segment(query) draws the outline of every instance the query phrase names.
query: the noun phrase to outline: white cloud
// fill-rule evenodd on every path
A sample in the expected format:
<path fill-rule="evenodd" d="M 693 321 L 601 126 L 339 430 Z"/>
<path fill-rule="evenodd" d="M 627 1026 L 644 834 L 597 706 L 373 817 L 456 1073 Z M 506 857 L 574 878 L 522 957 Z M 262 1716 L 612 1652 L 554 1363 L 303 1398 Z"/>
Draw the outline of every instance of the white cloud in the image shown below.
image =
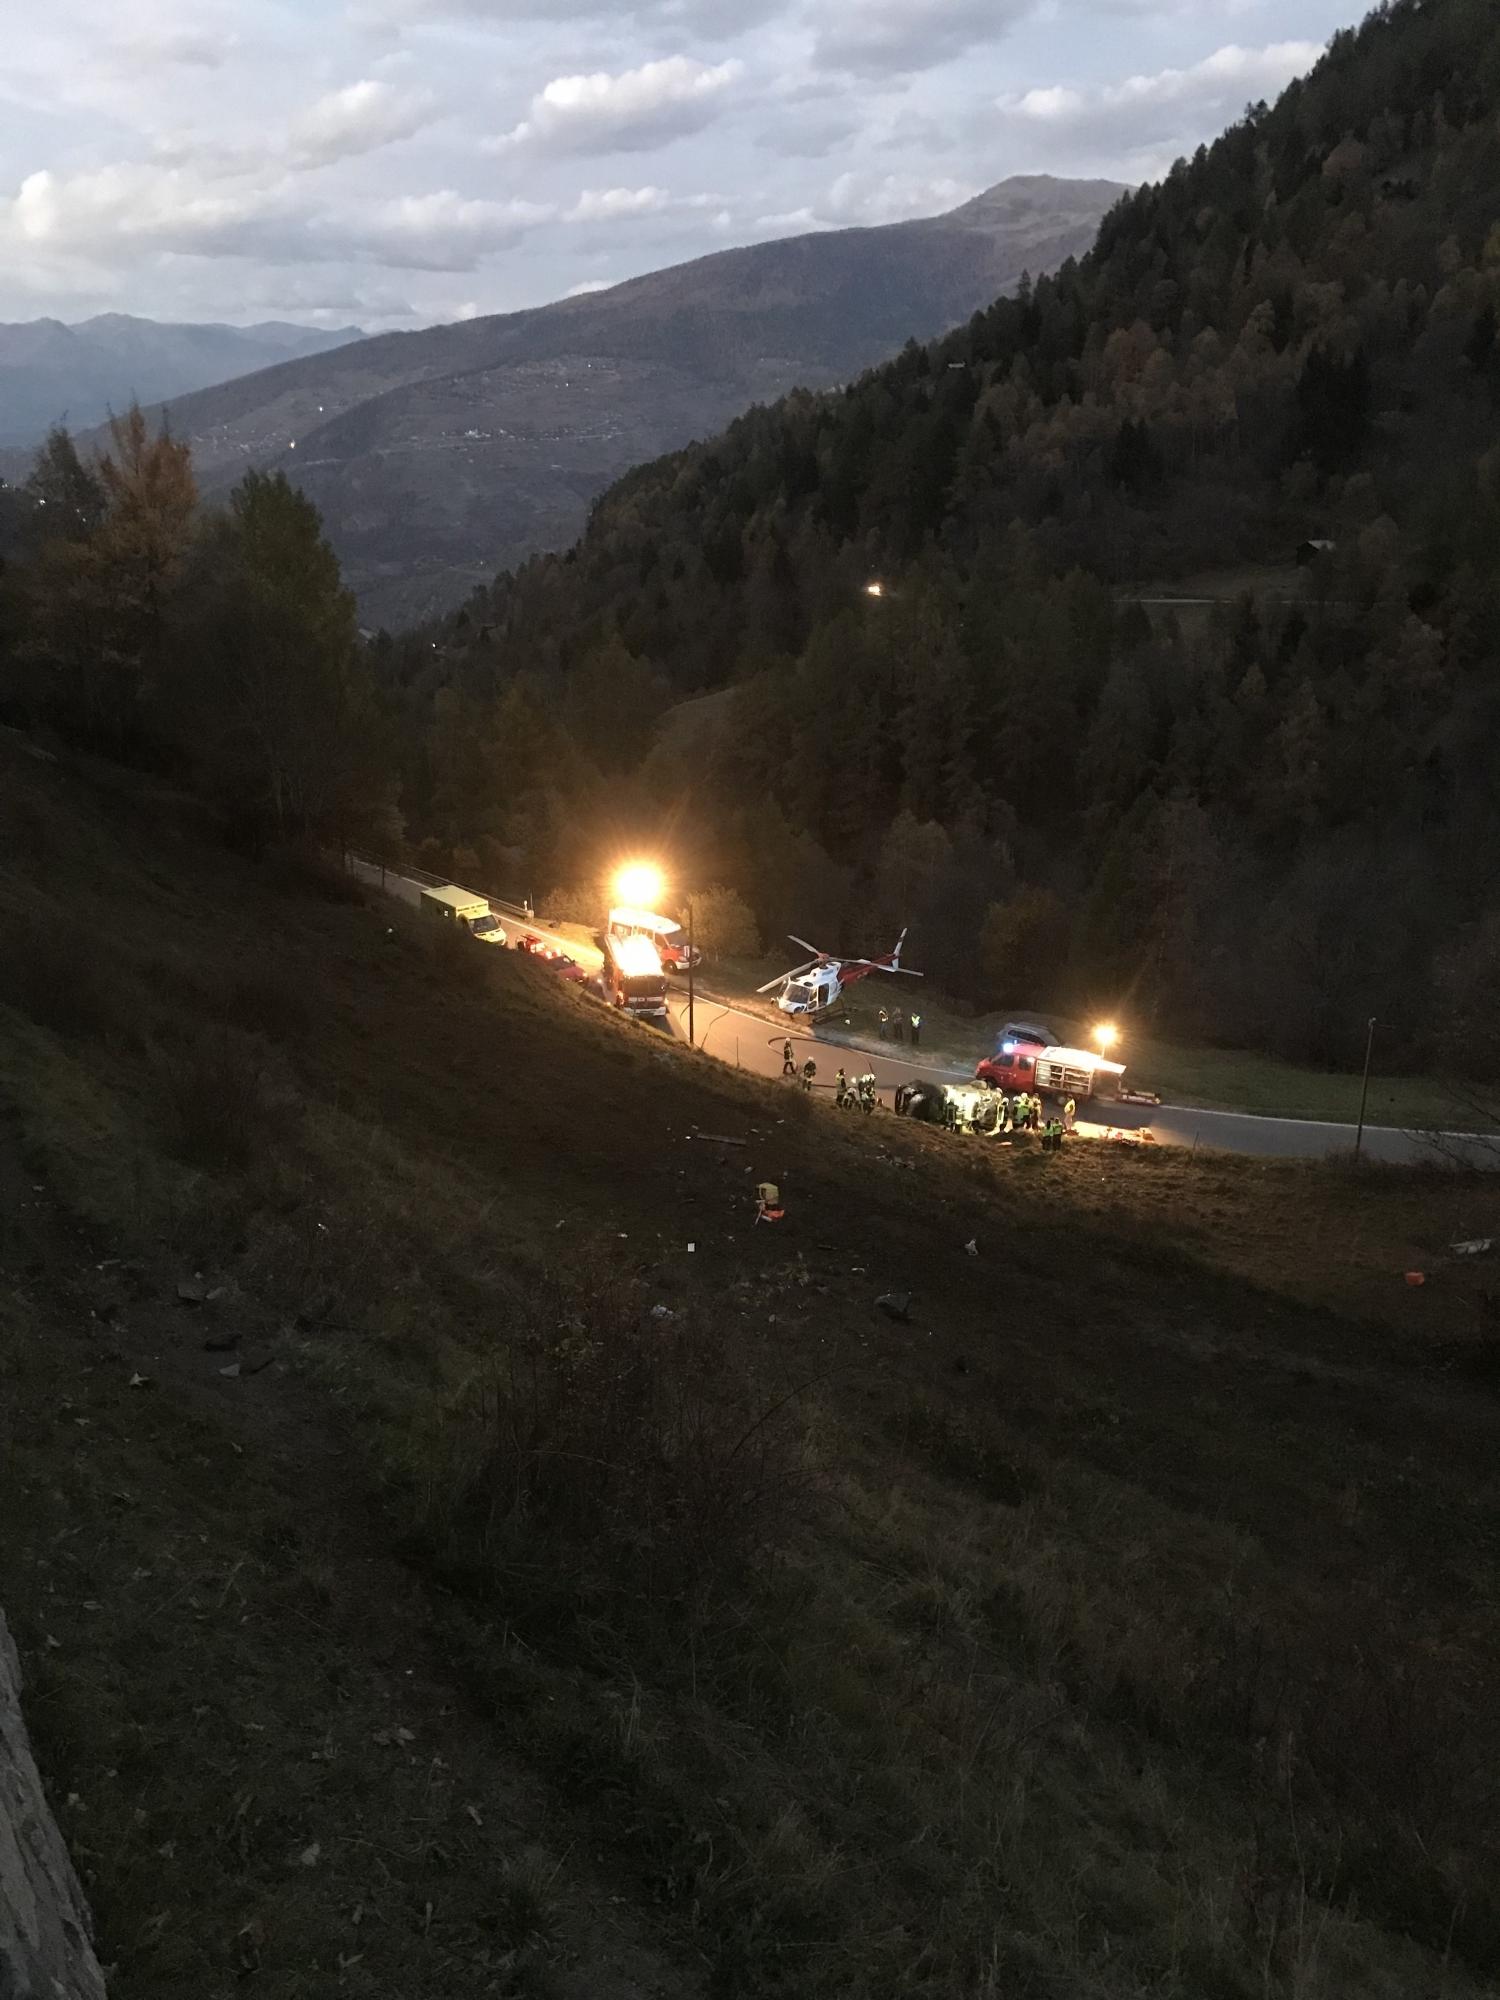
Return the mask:
<path fill-rule="evenodd" d="M 314 236 L 330 255 L 351 250 L 398 269 L 461 272 L 475 270 L 485 257 L 514 244 L 529 231 L 558 218 L 554 206 L 521 200 L 500 201 L 466 197 L 450 189 L 419 196 L 404 196 L 380 205 L 371 213 L 356 220 L 332 215 L 315 225 Z"/>
<path fill-rule="evenodd" d="M 825 21 L 816 32 L 813 57 L 819 66 L 869 76 L 896 75 L 939 66 L 979 45 L 999 41 L 1014 23 L 1031 11 L 1035 0 L 825 0 Z"/>
<path fill-rule="evenodd" d="M 1143 148 L 1236 116 L 1248 99 L 1274 95 L 1314 64 L 1323 51 L 1319 43 L 1296 39 L 1253 49 L 1230 43 L 1190 66 L 1166 68 L 1087 90 L 1065 85 L 1036 88 L 997 99 L 998 109 L 1055 135 L 1067 145 L 1084 132 L 1093 146 Z"/>
<path fill-rule="evenodd" d="M 322 166 L 364 154 L 411 136 L 431 119 L 437 99 L 427 90 L 403 92 L 382 80 L 363 79 L 319 98 L 293 119 L 288 136 L 291 153 L 300 166 Z"/>
<path fill-rule="evenodd" d="M 569 223 L 583 223 L 614 220 L 660 212 L 671 205 L 672 199 L 665 190 L 653 185 L 633 189 L 621 187 L 604 190 L 584 190 L 563 217 Z"/>
<path fill-rule="evenodd" d="M 690 57 L 674 56 L 616 74 L 600 72 L 557 77 L 532 99 L 528 117 L 504 137 L 488 143 L 488 150 L 528 147 L 559 153 L 588 154 L 647 149 L 702 129 L 717 115 L 743 67 L 734 60 L 711 66 Z"/>
<path fill-rule="evenodd" d="M 504 31 L 532 23 L 596 22 L 618 32 L 646 32 L 657 36 L 678 33 L 710 38 L 734 38 L 784 10 L 785 0 L 361 0 L 360 11 L 367 19 L 392 28 L 457 22 Z"/>
<path fill-rule="evenodd" d="M 594 279 L 581 282 L 570 288 L 564 296 L 571 299 L 590 296 L 613 289 L 616 281 L 603 279 Z"/>
<path fill-rule="evenodd" d="M 209 69 L 221 68 L 230 56 L 234 39 L 194 26 L 148 28 L 130 35 L 115 46 L 111 53 L 122 67 L 149 73 L 163 67 L 178 66 Z"/>
<path fill-rule="evenodd" d="M 93 254 L 118 245 L 143 244 L 184 253 L 220 254 L 238 237 L 251 245 L 268 220 L 287 211 L 281 191 L 247 186 L 225 191 L 206 185 L 183 169 L 136 163 L 117 163 L 64 178 L 44 169 L 27 176 L 13 200 L 0 202 L 0 240 L 45 252 L 76 250 Z"/>
<path fill-rule="evenodd" d="M 981 192 L 976 184 L 943 177 L 933 179 L 900 174 L 868 175 L 850 172 L 837 177 L 821 209 L 826 218 L 849 226 L 871 226 L 947 212 Z"/>

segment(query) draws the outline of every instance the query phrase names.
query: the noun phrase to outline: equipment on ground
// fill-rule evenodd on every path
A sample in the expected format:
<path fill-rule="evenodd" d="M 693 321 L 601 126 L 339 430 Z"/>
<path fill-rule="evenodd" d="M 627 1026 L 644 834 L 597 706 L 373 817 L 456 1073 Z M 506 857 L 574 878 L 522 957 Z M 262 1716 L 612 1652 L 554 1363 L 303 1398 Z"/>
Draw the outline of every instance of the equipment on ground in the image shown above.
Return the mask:
<path fill-rule="evenodd" d="M 1120 1081 L 1126 1067 L 1095 1052 L 1029 1038 L 1031 1032 L 1014 1025 L 1005 1031 L 993 1055 L 978 1062 L 975 1080 L 992 1088 L 1009 1092 L 1018 1090 L 1065 1098 L 1114 1100 L 1120 1096 Z"/>
<path fill-rule="evenodd" d="M 420 892 L 420 907 L 424 914 L 458 925 L 483 942 L 504 946 L 507 941 L 506 933 L 492 912 L 487 899 L 453 885 L 423 888 Z"/>
<path fill-rule="evenodd" d="M 645 937 L 654 947 L 664 969 L 669 973 L 684 972 L 701 964 L 702 952 L 688 944 L 680 924 L 668 917 L 647 910 L 623 907 L 609 910 L 607 935 L 623 939 L 636 936 Z"/>
<path fill-rule="evenodd" d="M 777 1008 L 791 1016 L 814 1019 L 831 1012 L 840 1004 L 847 988 L 877 971 L 916 977 L 923 976 L 899 964 L 907 932 L 903 930 L 892 953 L 876 959 L 840 959 L 821 952 L 806 940 L 791 933 L 791 941 L 814 954 L 809 961 L 777 977 L 756 990 L 762 995 L 777 991 Z"/>

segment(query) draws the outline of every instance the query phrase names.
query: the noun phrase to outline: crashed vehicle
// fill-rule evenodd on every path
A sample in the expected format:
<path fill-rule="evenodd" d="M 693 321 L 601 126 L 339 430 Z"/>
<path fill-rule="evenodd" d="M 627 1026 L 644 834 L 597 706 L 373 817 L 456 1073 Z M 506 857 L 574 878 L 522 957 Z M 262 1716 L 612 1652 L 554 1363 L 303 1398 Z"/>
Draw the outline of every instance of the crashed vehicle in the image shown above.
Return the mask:
<path fill-rule="evenodd" d="M 894 1096 L 894 1108 L 899 1115 L 957 1130 L 993 1131 L 1000 1110 L 994 1092 L 981 1087 L 943 1084 L 926 1081 L 912 1081 L 898 1086 Z"/>

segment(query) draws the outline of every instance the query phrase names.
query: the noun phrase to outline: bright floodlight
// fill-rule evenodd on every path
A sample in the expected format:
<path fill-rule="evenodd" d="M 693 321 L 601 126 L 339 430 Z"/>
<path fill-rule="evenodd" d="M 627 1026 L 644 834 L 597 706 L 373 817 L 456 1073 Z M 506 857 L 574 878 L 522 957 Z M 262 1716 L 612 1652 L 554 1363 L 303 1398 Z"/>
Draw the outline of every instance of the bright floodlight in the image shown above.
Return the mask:
<path fill-rule="evenodd" d="M 885 584 L 879 580 L 873 580 L 865 586 L 865 594 L 873 598 L 882 598 L 885 593 Z"/>
<path fill-rule="evenodd" d="M 1094 1039 L 1101 1050 L 1109 1049 L 1118 1041 L 1118 1029 L 1112 1024 L 1104 1023 L 1096 1026 L 1094 1030 Z"/>
<path fill-rule="evenodd" d="M 649 910 L 660 900 L 664 887 L 664 879 L 660 869 L 650 863 L 633 863 L 619 869 L 615 879 L 615 889 L 622 903 Z"/>

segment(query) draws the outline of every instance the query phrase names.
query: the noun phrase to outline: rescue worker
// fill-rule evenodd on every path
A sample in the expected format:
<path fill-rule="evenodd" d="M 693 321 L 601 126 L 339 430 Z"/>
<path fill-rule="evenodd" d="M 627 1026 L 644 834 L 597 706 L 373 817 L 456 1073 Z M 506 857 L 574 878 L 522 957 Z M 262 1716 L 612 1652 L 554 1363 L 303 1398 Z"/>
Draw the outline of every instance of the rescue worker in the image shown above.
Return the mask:
<path fill-rule="evenodd" d="M 809 1057 L 803 1064 L 801 1072 L 801 1084 L 804 1092 L 811 1094 L 816 1073 L 816 1061 Z"/>
<path fill-rule="evenodd" d="M 878 1014 L 878 1028 L 879 1038 L 884 1041 L 888 1039 L 889 1025 L 888 1013 L 886 1007 L 880 1007 Z"/>
<path fill-rule="evenodd" d="M 867 1071 L 860 1078 L 858 1084 L 858 1098 L 861 1107 L 868 1116 L 875 1109 L 878 1101 L 876 1080 L 873 1072 Z"/>
<path fill-rule="evenodd" d="M 794 1077 L 796 1073 L 792 1043 L 788 1038 L 783 1045 L 783 1063 L 782 1074 L 783 1078 Z"/>
<path fill-rule="evenodd" d="M 1063 1122 L 1065 1133 L 1072 1135 L 1075 1126 L 1077 1108 L 1075 1098 L 1069 1097 L 1065 1103 L 1063 1115 Z"/>
<path fill-rule="evenodd" d="M 1010 1120 L 1011 1112 L 1009 1099 L 1003 1091 L 997 1093 L 995 1130 L 995 1136 L 1001 1136 L 1010 1129 Z"/>
<path fill-rule="evenodd" d="M 910 1035 L 911 1045 L 914 1050 L 920 1046 L 920 1038 L 922 1019 L 920 1013 L 914 1011 L 910 1017 Z"/>
<path fill-rule="evenodd" d="M 841 1109 L 845 1107 L 850 1095 L 847 1074 L 841 1065 L 836 1072 L 835 1083 L 835 1106 Z"/>
<path fill-rule="evenodd" d="M 895 1009 L 889 1014 L 889 1027 L 892 1038 L 899 1043 L 904 1042 L 905 1036 L 904 1017 L 900 1009 Z"/>

